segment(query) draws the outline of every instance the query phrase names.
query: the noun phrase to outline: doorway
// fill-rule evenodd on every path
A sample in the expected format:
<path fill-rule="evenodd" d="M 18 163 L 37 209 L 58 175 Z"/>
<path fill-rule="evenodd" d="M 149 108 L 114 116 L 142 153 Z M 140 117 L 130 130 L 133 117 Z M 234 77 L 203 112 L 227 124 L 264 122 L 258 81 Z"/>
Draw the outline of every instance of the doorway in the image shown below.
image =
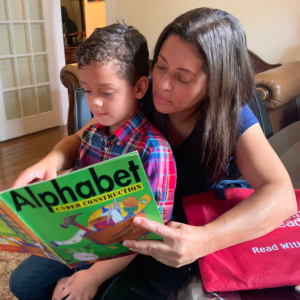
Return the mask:
<path fill-rule="evenodd" d="M 86 39 L 85 21 L 84 8 L 84 0 L 60 0 L 61 4 L 61 10 L 63 30 L 64 49 L 65 57 L 65 63 L 68 64 L 72 63 L 76 63 L 76 49 L 78 45 Z"/>
<path fill-rule="evenodd" d="M 59 71 L 62 66 L 58 58 L 59 46 L 59 39 L 55 33 L 54 15 L 55 1 L 43 0 L 0 0 L 0 37 L 1 41 L 0 54 L 0 141 L 6 140 L 60 125 L 62 124 L 62 119 L 60 97 L 60 92 Z"/>

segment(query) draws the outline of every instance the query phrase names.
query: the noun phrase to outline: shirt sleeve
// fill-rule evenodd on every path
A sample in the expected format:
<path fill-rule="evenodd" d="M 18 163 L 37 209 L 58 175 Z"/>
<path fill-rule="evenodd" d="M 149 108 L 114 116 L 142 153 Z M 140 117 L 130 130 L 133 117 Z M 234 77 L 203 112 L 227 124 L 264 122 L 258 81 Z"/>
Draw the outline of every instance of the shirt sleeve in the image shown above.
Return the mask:
<path fill-rule="evenodd" d="M 241 110 L 239 116 L 238 124 L 239 128 L 239 137 L 248 129 L 255 124 L 259 123 L 257 119 L 251 110 L 248 105 L 245 105 Z"/>
<path fill-rule="evenodd" d="M 175 160 L 172 153 L 171 149 L 166 146 L 161 146 L 152 148 L 148 155 L 145 156 L 142 160 L 143 166 L 158 207 L 160 213 L 164 222 L 169 221 L 172 211 L 173 207 L 174 196 L 176 184 L 176 167 Z"/>

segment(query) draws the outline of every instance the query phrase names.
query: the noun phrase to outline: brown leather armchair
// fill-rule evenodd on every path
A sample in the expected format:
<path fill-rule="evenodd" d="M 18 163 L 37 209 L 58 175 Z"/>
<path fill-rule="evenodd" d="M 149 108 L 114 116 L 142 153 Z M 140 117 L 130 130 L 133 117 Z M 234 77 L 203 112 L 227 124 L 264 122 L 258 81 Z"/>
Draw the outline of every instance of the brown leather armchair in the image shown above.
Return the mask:
<path fill-rule="evenodd" d="M 75 133 L 75 116 L 74 93 L 76 89 L 82 87 L 82 86 L 79 74 L 77 62 L 73 64 L 69 64 L 63 67 L 60 73 L 60 77 L 63 84 L 68 90 L 69 105 L 68 112 L 68 120 L 67 124 L 68 128 L 68 135 L 71 135 Z"/>
<path fill-rule="evenodd" d="M 256 87 L 268 113 L 269 119 L 274 133 L 278 132 L 289 125 L 300 120 L 300 61 L 289 63 L 281 66 L 255 75 Z"/>
<path fill-rule="evenodd" d="M 267 63 L 252 52 L 248 51 L 252 60 L 256 74 L 255 73 L 256 88 L 266 108 L 274 134 L 287 126 L 295 122 L 300 120 L 300 61 L 298 61 L 282 65 L 280 64 L 276 64 L 272 65 Z M 68 122 L 68 134 L 70 135 L 74 133 L 74 120 L 75 116 L 74 97 L 74 92 L 77 88 L 82 87 L 79 75 L 77 64 L 69 64 L 62 68 L 60 75 L 62 83 L 68 90 L 69 99 Z M 152 68 L 152 62 L 149 61 L 150 71 Z"/>

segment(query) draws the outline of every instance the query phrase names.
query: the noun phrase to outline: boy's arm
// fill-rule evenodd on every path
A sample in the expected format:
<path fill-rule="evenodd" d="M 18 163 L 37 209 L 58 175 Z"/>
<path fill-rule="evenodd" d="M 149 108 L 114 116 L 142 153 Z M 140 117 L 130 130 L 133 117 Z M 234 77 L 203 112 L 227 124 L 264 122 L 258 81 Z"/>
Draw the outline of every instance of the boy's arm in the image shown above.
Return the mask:
<path fill-rule="evenodd" d="M 113 276 L 124 270 L 129 263 L 136 257 L 136 253 L 135 255 L 131 255 L 117 258 L 96 263 L 88 269 L 77 272 L 68 279 L 65 284 L 63 290 L 58 294 L 60 295 L 55 295 L 55 300 L 60 300 L 67 296 L 67 300 L 84 299 L 92 299 L 96 294 L 101 284 Z"/>
<path fill-rule="evenodd" d="M 65 138 L 58 143 L 48 155 L 34 165 L 30 167 L 21 173 L 13 184 L 13 188 L 15 188 L 26 185 L 32 182 L 43 180 L 51 179 L 56 177 L 57 172 L 61 170 L 65 170 L 71 168 L 74 164 L 76 160 L 81 142 L 81 137 L 85 129 L 90 126 L 96 123 L 96 120 L 93 118 L 90 122 L 86 124 L 83 128 L 74 134 Z"/>
<path fill-rule="evenodd" d="M 91 274 L 96 277 L 98 278 L 100 284 L 117 274 L 125 269 L 130 262 L 135 258 L 137 254 L 131 254 L 133 255 L 129 255 L 113 259 L 102 261 L 96 263 L 88 269 Z"/>
<path fill-rule="evenodd" d="M 142 159 L 143 166 L 158 207 L 160 213 L 164 222 L 169 221 L 170 217 L 173 207 L 174 196 L 176 185 L 176 166 L 172 151 L 168 146 L 161 145 L 153 148 L 148 155 L 144 156 L 146 157 Z"/>

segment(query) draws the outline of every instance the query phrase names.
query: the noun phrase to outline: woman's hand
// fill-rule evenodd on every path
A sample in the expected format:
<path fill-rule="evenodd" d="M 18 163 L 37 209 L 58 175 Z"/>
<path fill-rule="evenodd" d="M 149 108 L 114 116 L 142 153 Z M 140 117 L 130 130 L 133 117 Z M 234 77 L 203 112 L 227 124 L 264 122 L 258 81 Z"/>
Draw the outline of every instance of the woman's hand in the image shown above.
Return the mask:
<path fill-rule="evenodd" d="M 57 175 L 57 170 L 55 165 L 49 160 L 44 159 L 29 168 L 28 167 L 25 171 L 21 172 L 16 180 L 13 185 L 12 188 L 16 188 L 27 185 L 27 184 L 44 180 L 52 179 L 56 177 Z"/>
<path fill-rule="evenodd" d="M 79 271 L 74 274 L 67 280 L 63 290 L 59 294 L 59 295 L 55 297 L 55 300 L 61 300 L 67 296 L 66 300 L 88 300 L 93 299 L 97 292 L 102 282 L 99 282 L 94 274 L 88 270 L 83 270 Z"/>
<path fill-rule="evenodd" d="M 178 268 L 182 266 L 193 262 L 197 259 L 210 253 L 209 248 L 208 236 L 205 227 L 197 227 L 175 222 L 171 222 L 165 225 L 143 218 L 136 217 L 133 222 L 136 225 L 149 231 L 160 235 L 163 239 L 163 241 L 146 240 L 141 241 L 129 240 L 123 241 L 124 246 L 137 253 L 151 256 L 162 263 L 166 265 Z"/>

